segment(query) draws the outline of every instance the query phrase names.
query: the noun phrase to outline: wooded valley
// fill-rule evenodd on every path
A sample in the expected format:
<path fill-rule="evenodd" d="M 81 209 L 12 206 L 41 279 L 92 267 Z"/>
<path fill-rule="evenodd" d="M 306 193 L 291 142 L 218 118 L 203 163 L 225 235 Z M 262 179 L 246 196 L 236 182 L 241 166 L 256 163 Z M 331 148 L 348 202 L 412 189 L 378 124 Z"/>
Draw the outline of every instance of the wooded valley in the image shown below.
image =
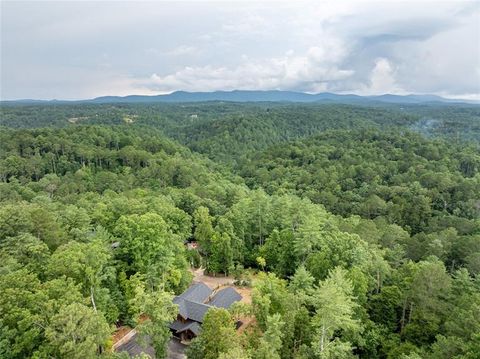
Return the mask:
<path fill-rule="evenodd" d="M 81 104 L 1 105 L 0 117 L 0 358 L 124 358 L 128 355 L 111 351 L 115 326 L 130 325 L 149 338 L 158 358 L 165 358 L 171 333 L 167 325 L 176 318 L 178 309 L 171 299 L 191 285 L 193 268 L 203 267 L 209 274 L 233 276 L 239 285 L 252 288 L 252 304 L 208 311 L 201 333 L 186 350 L 188 359 L 427 358 L 478 358 L 480 351 L 480 107 L 476 105 L 432 104 L 386 104 L 375 106 L 324 104 L 206 102 L 159 104 Z M 234 324 L 240 315 L 253 319 L 244 331 L 237 331 Z M 198 248 L 188 249 L 186 243 L 196 241 Z"/>

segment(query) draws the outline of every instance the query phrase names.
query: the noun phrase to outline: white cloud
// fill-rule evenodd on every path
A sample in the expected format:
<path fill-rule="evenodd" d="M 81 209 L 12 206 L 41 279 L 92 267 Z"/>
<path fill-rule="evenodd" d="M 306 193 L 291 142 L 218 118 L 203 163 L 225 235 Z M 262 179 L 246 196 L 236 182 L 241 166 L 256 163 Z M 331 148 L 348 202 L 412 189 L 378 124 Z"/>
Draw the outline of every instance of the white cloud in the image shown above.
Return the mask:
<path fill-rule="evenodd" d="M 336 60 L 341 59 L 344 54 L 335 44 L 327 41 L 323 47 L 310 47 L 304 55 L 297 55 L 289 50 L 284 56 L 257 61 L 244 57 L 239 65 L 230 67 L 196 66 L 187 66 L 174 73 L 163 76 L 154 74 L 142 83 L 154 90 L 163 91 L 182 89 L 192 91 L 207 91 L 221 89 L 225 90 L 240 89 L 260 89 L 264 90 L 271 89 L 293 89 L 314 92 L 326 89 L 326 84 L 330 81 L 338 81 L 347 78 L 353 74 L 352 70 L 338 68 Z"/>
<path fill-rule="evenodd" d="M 368 95 L 377 95 L 389 93 L 399 94 L 403 94 L 406 92 L 398 86 L 395 76 L 395 69 L 387 58 L 379 58 L 375 60 L 375 65 L 371 73 L 369 85 L 362 88 L 358 93 Z"/>
<path fill-rule="evenodd" d="M 199 53 L 201 51 L 196 47 L 194 46 L 182 45 L 171 50 L 166 52 L 166 55 L 173 56 L 182 56 L 195 55 Z"/>
<path fill-rule="evenodd" d="M 77 2 L 68 4 L 55 2 L 2 2 L 1 21 L 1 94 L 3 98 L 90 97 L 100 94 L 148 93 L 181 90 L 203 91 L 235 89 L 283 89 L 316 92 L 321 91 L 365 93 L 435 93 L 450 96 L 480 96 L 480 3 L 472 1 L 413 1 L 377 2 L 337 0 L 332 1 L 236 2 Z"/>
<path fill-rule="evenodd" d="M 226 34 L 229 36 L 235 35 L 238 36 L 249 36 L 253 34 L 258 35 L 262 34 L 266 34 L 274 30 L 274 24 L 268 20 L 263 16 L 257 13 L 248 12 L 248 13 L 239 16 L 231 19 L 226 23 L 222 25 L 222 33 Z"/>

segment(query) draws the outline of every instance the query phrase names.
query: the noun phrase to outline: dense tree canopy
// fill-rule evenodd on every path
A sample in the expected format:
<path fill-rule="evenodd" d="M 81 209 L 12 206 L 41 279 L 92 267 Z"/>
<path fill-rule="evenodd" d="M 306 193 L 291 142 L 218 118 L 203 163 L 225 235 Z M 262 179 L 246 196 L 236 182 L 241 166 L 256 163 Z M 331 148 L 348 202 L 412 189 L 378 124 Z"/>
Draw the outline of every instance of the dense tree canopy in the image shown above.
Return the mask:
<path fill-rule="evenodd" d="M 283 359 L 296 358 L 475 358 L 480 350 L 480 157 L 478 138 L 478 106 L 406 106 L 403 111 L 393 105 L 371 108 L 345 105 L 243 104 L 112 105 L 1 106 L 0 145 L 0 358 L 67 358 L 122 357 L 111 351 L 111 335 L 116 324 L 134 325 L 162 358 L 170 335 L 167 324 L 175 318 L 178 309 L 171 299 L 191 284 L 190 264 L 202 265 L 210 274 L 231 274 L 241 278 L 245 268 L 254 273 L 251 306 L 208 311 L 201 334 L 188 349 L 189 358 Z M 235 320 L 246 315 L 253 319 L 248 329 L 235 331 Z M 429 132 L 423 121 L 434 114 L 438 118 Z M 198 249 L 187 250 L 184 242 L 198 241 Z"/>

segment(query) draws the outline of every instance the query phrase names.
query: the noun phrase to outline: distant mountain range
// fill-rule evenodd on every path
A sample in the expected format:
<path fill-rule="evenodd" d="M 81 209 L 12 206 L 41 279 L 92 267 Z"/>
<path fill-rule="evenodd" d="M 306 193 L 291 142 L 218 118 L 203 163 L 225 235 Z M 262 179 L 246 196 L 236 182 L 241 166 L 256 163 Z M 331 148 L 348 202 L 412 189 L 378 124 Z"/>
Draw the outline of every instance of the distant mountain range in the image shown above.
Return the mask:
<path fill-rule="evenodd" d="M 476 101 L 447 99 L 436 95 L 399 95 L 387 94 L 376 96 L 362 96 L 351 94 L 344 94 L 324 93 L 312 94 L 300 92 L 271 90 L 273 91 L 260 91 L 234 90 L 232 91 L 196 92 L 177 91 L 169 94 L 151 96 L 137 95 L 123 96 L 110 96 L 98 97 L 93 99 L 73 101 L 59 100 L 26 100 L 2 101 L 2 103 L 34 104 L 53 103 L 81 103 L 98 104 L 121 103 L 166 103 L 189 102 L 223 101 L 230 102 L 300 102 L 305 103 L 312 102 L 335 103 L 365 104 L 370 103 L 423 104 L 428 103 L 459 103 L 480 104 Z"/>

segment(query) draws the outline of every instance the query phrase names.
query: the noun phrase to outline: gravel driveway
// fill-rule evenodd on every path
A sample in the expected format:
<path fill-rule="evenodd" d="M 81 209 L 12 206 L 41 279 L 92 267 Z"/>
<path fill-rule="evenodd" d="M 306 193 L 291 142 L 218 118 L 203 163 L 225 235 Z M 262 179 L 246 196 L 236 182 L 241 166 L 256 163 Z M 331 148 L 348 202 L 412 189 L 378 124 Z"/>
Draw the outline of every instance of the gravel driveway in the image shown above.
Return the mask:
<path fill-rule="evenodd" d="M 155 359 L 154 350 L 149 344 L 145 348 L 141 346 L 137 339 L 137 335 L 134 335 L 128 342 L 123 344 L 117 348 L 117 352 L 125 351 L 129 353 L 130 357 L 133 357 L 143 352 L 149 355 L 153 359 Z M 186 346 L 180 343 L 180 341 L 174 338 L 171 338 L 168 344 L 168 350 L 167 359 L 185 359 L 186 357 L 184 353 Z"/>
<path fill-rule="evenodd" d="M 172 338 L 169 343 L 168 346 L 168 353 L 167 358 L 170 359 L 185 359 L 186 355 L 184 353 L 186 347 L 185 345 L 180 343 L 179 339 Z"/>

